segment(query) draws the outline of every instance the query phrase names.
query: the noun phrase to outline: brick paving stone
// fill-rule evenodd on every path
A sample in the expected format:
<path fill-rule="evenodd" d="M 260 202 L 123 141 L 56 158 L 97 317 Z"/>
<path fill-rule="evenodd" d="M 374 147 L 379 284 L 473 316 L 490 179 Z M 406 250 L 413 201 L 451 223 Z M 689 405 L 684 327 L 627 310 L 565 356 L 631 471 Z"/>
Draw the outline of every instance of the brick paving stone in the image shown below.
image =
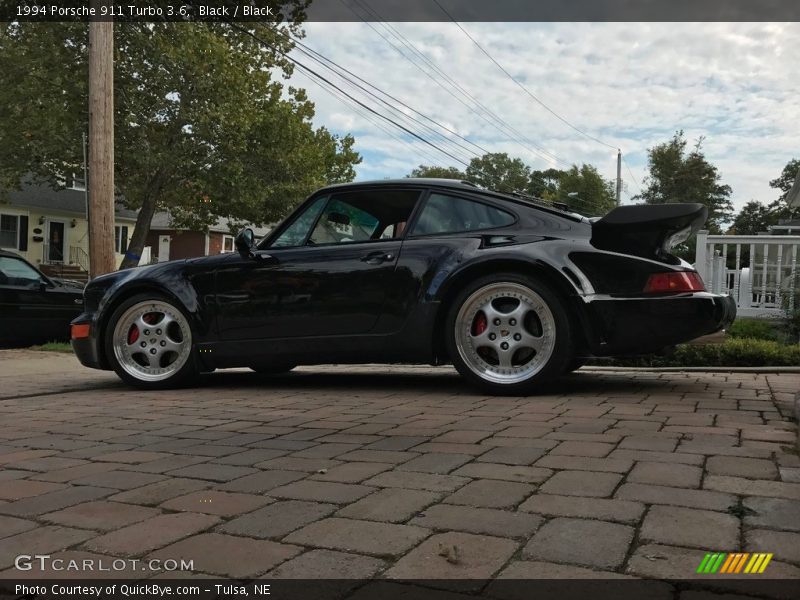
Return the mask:
<path fill-rule="evenodd" d="M 79 466 L 88 463 L 82 459 L 68 458 L 53 456 L 43 457 L 19 461 L 5 465 L 3 469 L 20 469 L 30 471 L 44 472 Z"/>
<path fill-rule="evenodd" d="M 259 575 L 301 552 L 301 548 L 266 540 L 257 540 L 215 533 L 204 533 L 183 540 L 165 547 L 149 555 L 149 559 L 177 559 L 194 560 L 194 570 L 224 577 L 235 578 L 247 578 Z"/>
<path fill-rule="evenodd" d="M 794 501 L 782 499 L 761 497 L 748 497 L 743 502 L 744 506 L 754 512 L 745 516 L 744 521 L 747 526 L 753 527 L 792 531 L 800 532 L 800 501 Z"/>
<path fill-rule="evenodd" d="M 703 465 L 705 459 L 702 455 L 676 452 L 661 452 L 640 450 L 622 449 L 618 448 L 609 455 L 608 459 L 618 459 L 638 461 L 664 462 L 682 464 Z"/>
<path fill-rule="evenodd" d="M 709 474 L 718 475 L 740 477 L 751 479 L 778 479 L 778 471 L 774 462 L 770 460 L 741 457 L 717 456 L 708 457 L 706 464 L 706 470 Z"/>
<path fill-rule="evenodd" d="M 64 488 L 66 486 L 56 483 L 17 479 L 5 482 L 0 488 L 0 499 L 10 501 L 12 501 L 36 496 Z"/>
<path fill-rule="evenodd" d="M 267 449 L 261 449 L 258 448 L 246 450 L 235 454 L 209 460 L 208 462 L 218 464 L 223 464 L 241 466 L 251 466 L 257 463 L 280 457 L 289 453 L 285 450 Z"/>
<path fill-rule="evenodd" d="M 321 459 L 330 459 L 358 449 L 360 446 L 356 444 L 330 443 L 321 443 L 310 448 L 296 452 L 291 454 L 291 457 L 298 458 Z"/>
<path fill-rule="evenodd" d="M 706 490 L 698 490 L 632 483 L 625 483 L 616 491 L 614 498 L 637 501 L 647 504 L 663 504 L 710 510 L 723 511 L 736 504 L 736 497 L 730 494 Z"/>
<path fill-rule="evenodd" d="M 492 435 L 492 431 L 476 430 L 452 430 L 438 436 L 431 441 L 441 443 L 455 443 L 472 444 L 477 443 L 486 438 Z"/>
<path fill-rule="evenodd" d="M 740 495 L 755 496 L 767 496 L 795 500 L 800 500 L 800 484 L 762 480 L 755 480 L 733 477 L 713 475 L 708 475 L 705 479 L 703 485 L 705 489 L 727 492 Z"/>
<path fill-rule="evenodd" d="M 701 468 L 696 466 L 679 464 L 671 464 L 660 462 L 638 462 L 633 469 L 627 476 L 626 481 L 635 483 L 699 489 L 703 472 Z"/>
<path fill-rule="evenodd" d="M 329 581 L 321 583 L 326 587 L 319 593 L 309 591 L 306 597 L 325 598 L 338 597 L 338 593 L 325 593 L 339 591 L 343 583 L 348 587 L 358 585 L 357 581 L 369 579 L 376 573 L 384 568 L 386 563 L 376 558 L 322 549 L 317 549 L 305 553 L 282 564 L 268 573 L 268 578 L 280 579 L 331 580 L 351 580 L 347 582 L 338 583 Z M 303 586 L 314 586 L 313 582 L 304 583 Z"/>
<path fill-rule="evenodd" d="M 194 512 L 228 517 L 250 512 L 267 504 L 273 500 L 263 496 L 248 494 L 234 493 L 211 490 L 204 490 L 171 499 L 161 504 L 161 508 L 174 511 Z"/>
<path fill-rule="evenodd" d="M 152 473 L 159 474 L 202 463 L 209 461 L 209 457 L 202 457 L 187 455 L 168 455 L 168 458 L 160 459 L 143 463 L 122 465 L 120 468 L 124 470 L 136 471 L 146 473 Z M 102 463 L 93 463 L 96 464 L 104 464 Z"/>
<path fill-rule="evenodd" d="M 553 431 L 554 427 L 543 424 L 533 424 L 529 426 L 513 426 L 496 433 L 495 436 L 504 437 L 539 438 Z"/>
<path fill-rule="evenodd" d="M 518 544 L 512 540 L 487 536 L 456 532 L 450 532 L 432 536 L 400 559 L 383 575 L 388 579 L 426 579 L 432 585 L 462 591 L 475 591 L 484 585 L 483 579 L 489 578 L 498 571 L 517 550 Z M 450 560 L 442 553 L 455 548 L 457 552 L 456 560 Z"/>
<path fill-rule="evenodd" d="M 448 492 L 459 488 L 470 481 L 468 478 L 459 476 L 397 471 L 387 471 L 379 474 L 363 482 L 364 485 L 379 487 L 403 488 Z"/>
<path fill-rule="evenodd" d="M 619 449 L 626 449 L 650 451 L 663 452 L 674 452 L 679 440 L 675 437 L 666 437 L 660 438 L 652 437 L 656 434 L 651 434 L 647 436 L 626 436 L 618 446 Z"/>
<path fill-rule="evenodd" d="M 257 463 L 253 466 L 259 469 L 268 470 L 278 470 L 297 471 L 309 473 L 313 473 L 323 469 L 330 469 L 340 464 L 341 460 L 324 459 L 318 458 L 314 459 L 310 458 L 301 458 L 289 456 L 285 456 Z"/>
<path fill-rule="evenodd" d="M 436 442 L 427 442 L 414 447 L 413 452 L 426 453 L 459 454 L 469 455 L 475 457 L 479 456 L 490 450 L 489 446 L 478 444 L 446 443 Z"/>
<path fill-rule="evenodd" d="M 739 520 L 732 515 L 716 512 L 681 507 L 656 505 L 651 507 L 644 519 L 639 535 L 641 542 L 688 547 L 712 548 L 720 551 L 737 549 L 739 542 Z"/>
<path fill-rule="evenodd" d="M 332 481 L 344 483 L 359 483 L 382 472 L 392 469 L 393 465 L 386 463 L 358 462 L 348 462 L 321 473 L 313 474 L 310 479 L 325 481 Z"/>
<path fill-rule="evenodd" d="M 233 519 L 218 527 L 220 531 L 242 536 L 260 538 L 280 538 L 305 525 L 328 516 L 336 509 L 336 505 L 320 503 L 290 500 L 276 502 L 257 510 Z"/>
<path fill-rule="evenodd" d="M 544 455 L 545 451 L 544 449 L 525 447 L 497 447 L 479 456 L 477 460 L 481 462 L 496 463 L 511 465 L 521 465 L 526 466 L 531 464 Z"/>
<path fill-rule="evenodd" d="M 637 524 L 646 508 L 642 503 L 620 500 L 572 496 L 562 496 L 546 494 L 535 494 L 529 498 L 518 507 L 519 511 L 531 512 L 545 515 L 594 519 L 632 524 Z"/>
<path fill-rule="evenodd" d="M 522 554 L 524 558 L 531 558 L 555 562 L 575 564 L 599 568 L 612 569 L 620 567 L 625 559 L 629 546 L 633 539 L 634 529 L 624 525 L 600 521 L 558 517 L 545 523 L 524 548 Z"/>
<path fill-rule="evenodd" d="M 507 508 L 515 506 L 534 491 L 535 487 L 529 484 L 496 480 L 487 480 L 481 479 L 470 482 L 446 498 L 444 502 L 451 504 L 456 504 L 479 507 L 494 508 Z"/>
<path fill-rule="evenodd" d="M 0 569 L 11 566 L 18 555 L 23 554 L 36 555 L 59 551 L 79 543 L 93 536 L 94 532 L 78 529 L 56 526 L 42 526 L 37 528 L 0 539 Z M 11 577 L 16 577 L 15 572 L 10 572 Z M 8 574 L 4 574 L 4 578 L 10 578 Z"/>
<path fill-rule="evenodd" d="M 21 450 L 14 452 L 5 453 L 0 455 L 0 465 L 11 464 L 25 460 L 49 456 L 56 454 L 56 450 L 25 449 L 27 450 Z"/>
<path fill-rule="evenodd" d="M 527 538 L 538 528 L 542 521 L 540 517 L 534 515 L 518 512 L 444 504 L 437 504 L 427 508 L 420 514 L 411 520 L 408 524 L 446 531 L 452 530 L 505 537 L 512 537 Z"/>
<path fill-rule="evenodd" d="M 260 471 L 251 467 L 206 463 L 202 463 L 182 468 L 167 472 L 167 475 L 175 477 L 182 477 L 200 479 L 217 482 L 227 482 L 238 479 L 245 476 L 255 474 Z"/>
<path fill-rule="evenodd" d="M 163 480 L 166 478 L 159 474 L 152 474 L 120 470 L 115 470 L 89 475 L 72 481 L 75 485 L 87 485 L 100 487 L 113 488 L 120 490 L 128 490 Z"/>
<path fill-rule="evenodd" d="M 65 489 L 59 489 L 48 493 L 11 502 L 0 506 L 0 514 L 15 516 L 34 516 L 54 511 L 83 502 L 99 499 L 108 496 L 117 490 L 87 486 L 73 486 Z"/>
<path fill-rule="evenodd" d="M 605 497 L 611 496 L 617 486 L 622 479 L 622 475 L 614 473 L 579 471 L 558 471 L 539 488 L 539 492 L 557 495 Z"/>
<path fill-rule="evenodd" d="M 794 532 L 776 531 L 761 529 L 753 529 L 745 532 L 745 550 L 752 552 L 767 552 L 774 553 L 776 559 L 786 561 L 791 563 L 800 564 L 800 533 Z"/>
<path fill-rule="evenodd" d="M 497 575 L 496 581 L 489 585 L 488 592 L 491 597 L 521 599 L 529 596 L 527 584 L 520 587 L 518 592 L 514 587 L 509 587 L 506 582 L 497 580 L 519 579 L 524 580 L 587 580 L 610 579 L 631 580 L 630 576 L 608 571 L 604 571 L 569 565 L 538 561 L 530 561 L 514 560 Z M 581 590 L 580 586 L 565 586 L 561 581 L 554 581 L 551 588 L 544 582 L 536 582 L 541 594 L 553 590 L 553 594 L 546 595 L 555 597 L 563 594 L 565 590 Z M 659 600 L 669 600 L 672 596 L 670 585 L 662 585 L 669 593 L 658 596 Z M 607 584 L 602 584 L 603 593 L 598 593 L 597 597 L 606 598 Z M 612 588 L 618 590 L 628 590 L 632 588 L 626 582 L 625 588 Z M 645 597 L 649 600 L 654 600 L 653 596 L 649 594 Z M 509 595 L 509 591 L 517 591 L 513 595 Z M 617 592 L 616 597 L 623 596 Z"/>
<path fill-rule="evenodd" d="M 30 521 L 13 517 L 0 516 L 0 538 L 8 537 L 37 527 L 37 523 Z"/>
<path fill-rule="evenodd" d="M 397 468 L 404 471 L 409 471 L 446 474 L 452 471 L 462 465 L 473 460 L 473 457 L 468 455 L 444 453 L 426 453 L 400 465 Z"/>
<path fill-rule="evenodd" d="M 627 459 L 583 457 L 569 456 L 553 456 L 549 455 L 543 457 L 534 464 L 538 467 L 547 467 L 552 469 L 575 470 L 580 470 L 600 472 L 625 473 L 631 469 L 634 461 Z"/>
<path fill-rule="evenodd" d="M 58 511 L 42 515 L 40 520 L 71 527 L 107 531 L 120 528 L 158 515 L 160 511 L 151 508 L 115 502 L 101 501 L 95 501 L 74 505 Z"/>
<path fill-rule="evenodd" d="M 365 450 L 357 450 L 341 454 L 337 459 L 345 461 L 369 462 L 388 463 L 397 464 L 404 463 L 420 455 L 414 452 L 379 450 Z"/>
<path fill-rule="evenodd" d="M 306 476 L 304 473 L 292 471 L 271 470 L 267 471 L 263 471 L 242 477 L 216 486 L 216 488 L 224 491 L 228 491 L 250 493 L 264 493 L 273 489 L 304 478 Z"/>
<path fill-rule="evenodd" d="M 550 477 L 553 472 L 549 469 L 525 466 L 517 466 L 489 463 L 483 463 L 475 462 L 462 466 L 451 474 L 455 475 L 459 475 L 473 478 L 494 479 L 538 484 Z"/>
<path fill-rule="evenodd" d="M 336 518 L 327 518 L 312 523 L 287 536 L 283 541 L 287 543 L 380 556 L 396 556 L 404 553 L 429 535 L 429 530 L 421 527 Z"/>
<path fill-rule="evenodd" d="M 560 444 L 550 451 L 551 456 L 563 455 L 587 457 L 605 457 L 613 450 L 615 446 L 607 443 L 593 442 L 570 441 L 560 442 Z"/>
<path fill-rule="evenodd" d="M 403 436 L 391 435 L 369 444 L 364 448 L 368 450 L 397 451 L 406 451 L 422 443 L 429 441 L 430 438 L 419 436 Z"/>
<path fill-rule="evenodd" d="M 83 545 L 84 549 L 91 551 L 126 556 L 136 556 L 156 549 L 211 527 L 220 520 L 216 517 L 209 515 L 189 513 L 177 513 L 160 515 L 146 520 L 105 534 L 90 540 Z"/>
<path fill-rule="evenodd" d="M 131 464 L 148 462 L 173 456 L 167 453 L 151 452 L 145 452 L 133 450 L 127 450 L 111 453 L 97 457 L 96 460 L 104 462 L 131 463 Z"/>
<path fill-rule="evenodd" d="M 336 503 L 341 504 L 353 502 L 377 490 L 375 488 L 362 485 L 310 480 L 304 480 L 295 482 L 270 490 L 269 494 L 273 497 Z"/>
<path fill-rule="evenodd" d="M 155 506 L 171 498 L 209 487 L 209 482 L 190 479 L 172 478 L 152 484 L 115 494 L 108 499 L 113 501 L 150 506 Z"/>
<path fill-rule="evenodd" d="M 406 521 L 418 513 L 427 506 L 435 502 L 441 497 L 441 493 L 418 490 L 411 490 L 384 488 L 351 504 L 338 511 L 335 516 L 339 517 L 397 523 Z"/>

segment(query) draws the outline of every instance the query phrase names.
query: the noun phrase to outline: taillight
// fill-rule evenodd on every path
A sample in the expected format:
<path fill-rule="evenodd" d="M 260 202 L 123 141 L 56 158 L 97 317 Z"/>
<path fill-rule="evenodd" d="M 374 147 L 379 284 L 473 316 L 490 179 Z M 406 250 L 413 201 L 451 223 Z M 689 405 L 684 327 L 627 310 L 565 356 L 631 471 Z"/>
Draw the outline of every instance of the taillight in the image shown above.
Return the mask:
<path fill-rule="evenodd" d="M 670 272 L 666 273 L 658 273 L 650 275 L 644 289 L 644 293 L 668 293 L 705 291 L 704 283 L 698 273 L 694 272 Z"/>
<path fill-rule="evenodd" d="M 71 339 L 79 339 L 88 338 L 90 334 L 90 324 L 86 323 L 87 324 L 71 324 Z"/>

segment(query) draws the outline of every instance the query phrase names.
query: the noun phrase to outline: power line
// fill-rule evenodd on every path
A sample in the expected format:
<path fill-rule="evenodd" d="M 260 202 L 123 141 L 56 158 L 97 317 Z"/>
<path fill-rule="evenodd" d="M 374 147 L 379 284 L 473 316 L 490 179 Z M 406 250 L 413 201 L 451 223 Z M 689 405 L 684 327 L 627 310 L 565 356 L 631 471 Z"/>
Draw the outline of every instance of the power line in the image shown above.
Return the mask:
<path fill-rule="evenodd" d="M 642 190 L 640 185 L 633 173 L 631 168 L 628 164 L 623 155 L 623 156 L 622 160 L 626 167 L 634 183 L 635 183 L 640 194 L 642 193 Z"/>
<path fill-rule="evenodd" d="M 562 122 L 580 134 L 608 148 L 617 149 L 617 147 L 609 144 L 595 137 L 574 125 L 552 109 L 536 96 L 525 86 L 514 77 L 486 50 L 469 34 L 437 0 L 432 0 L 442 11 L 473 43 L 478 49 L 494 63 L 496 67 L 500 70 L 531 98 Z"/>

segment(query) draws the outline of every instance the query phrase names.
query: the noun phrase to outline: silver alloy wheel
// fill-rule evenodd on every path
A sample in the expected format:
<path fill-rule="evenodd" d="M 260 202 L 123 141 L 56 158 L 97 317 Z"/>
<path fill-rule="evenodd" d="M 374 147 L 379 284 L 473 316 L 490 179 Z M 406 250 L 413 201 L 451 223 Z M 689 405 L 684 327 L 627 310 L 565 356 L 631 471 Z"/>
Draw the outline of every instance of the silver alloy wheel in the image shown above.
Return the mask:
<path fill-rule="evenodd" d="M 478 376 L 493 383 L 512 384 L 524 381 L 535 375 L 547 364 L 555 347 L 556 331 L 555 320 L 551 310 L 539 294 L 522 285 L 509 282 L 499 282 L 484 286 L 469 296 L 461 306 L 455 321 L 455 343 L 461 359 Z"/>
<path fill-rule="evenodd" d="M 123 370 L 134 378 L 144 381 L 161 381 L 173 375 L 183 367 L 190 356 L 192 345 L 191 331 L 188 322 L 182 313 L 169 303 L 157 300 L 139 302 L 126 310 L 116 323 L 113 333 L 113 349 L 116 359 Z"/>

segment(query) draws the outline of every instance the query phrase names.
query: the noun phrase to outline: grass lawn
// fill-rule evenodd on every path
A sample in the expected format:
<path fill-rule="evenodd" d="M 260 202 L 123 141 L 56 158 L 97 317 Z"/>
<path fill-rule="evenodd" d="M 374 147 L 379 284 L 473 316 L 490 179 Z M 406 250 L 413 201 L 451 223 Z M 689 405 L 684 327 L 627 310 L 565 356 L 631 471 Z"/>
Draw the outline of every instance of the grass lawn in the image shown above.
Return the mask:
<path fill-rule="evenodd" d="M 49 342 L 41 345 L 31 346 L 28 350 L 51 352 L 55 352 L 72 353 L 72 348 L 69 343 L 61 342 Z"/>

